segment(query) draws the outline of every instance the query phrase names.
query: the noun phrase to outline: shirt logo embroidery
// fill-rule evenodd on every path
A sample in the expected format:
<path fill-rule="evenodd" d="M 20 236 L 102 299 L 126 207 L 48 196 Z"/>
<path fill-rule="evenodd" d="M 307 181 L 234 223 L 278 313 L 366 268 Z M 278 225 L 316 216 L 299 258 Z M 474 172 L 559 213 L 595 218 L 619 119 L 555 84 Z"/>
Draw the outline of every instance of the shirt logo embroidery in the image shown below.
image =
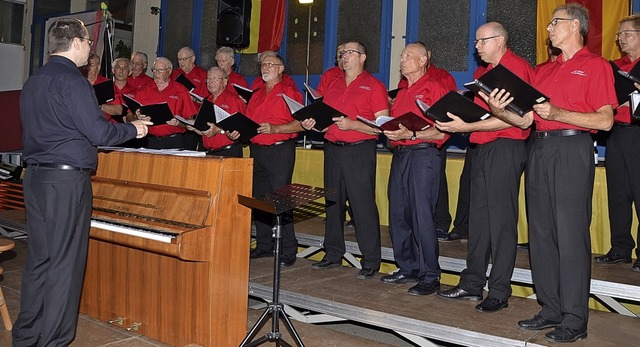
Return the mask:
<path fill-rule="evenodd" d="M 176 95 L 170 95 L 169 98 L 180 100 L 178 99 L 180 98 Z"/>
<path fill-rule="evenodd" d="M 218 105 L 218 106 L 224 109 L 229 109 L 230 107 L 229 105 L 225 104 L 222 104 Z"/>
<path fill-rule="evenodd" d="M 571 74 L 578 75 L 585 77 L 587 76 L 586 72 L 585 72 L 581 70 L 575 70 L 571 72 Z"/>
<path fill-rule="evenodd" d="M 366 90 L 371 91 L 371 88 L 368 86 L 363 86 L 365 85 L 361 86 L 358 88 Z"/>
<path fill-rule="evenodd" d="M 423 94 L 419 94 L 414 97 L 417 99 L 422 99 L 420 100 L 424 99 L 424 95 Z"/>

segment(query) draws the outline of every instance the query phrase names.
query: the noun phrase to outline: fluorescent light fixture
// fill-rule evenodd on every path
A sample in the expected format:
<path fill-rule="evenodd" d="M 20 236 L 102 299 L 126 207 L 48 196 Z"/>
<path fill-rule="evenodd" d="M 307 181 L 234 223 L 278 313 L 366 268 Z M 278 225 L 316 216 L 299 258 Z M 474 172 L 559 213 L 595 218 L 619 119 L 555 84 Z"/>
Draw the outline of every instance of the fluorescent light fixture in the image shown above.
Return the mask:
<path fill-rule="evenodd" d="M 313 0 L 298 0 L 300 4 L 313 4 Z"/>

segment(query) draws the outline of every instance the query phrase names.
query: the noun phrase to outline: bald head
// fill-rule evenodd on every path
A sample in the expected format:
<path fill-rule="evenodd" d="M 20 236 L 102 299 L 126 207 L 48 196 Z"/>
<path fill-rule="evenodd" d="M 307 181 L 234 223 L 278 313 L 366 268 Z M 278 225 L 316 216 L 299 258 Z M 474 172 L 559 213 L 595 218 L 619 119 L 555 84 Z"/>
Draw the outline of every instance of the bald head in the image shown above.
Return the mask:
<path fill-rule="evenodd" d="M 191 72 L 195 66 L 195 53 L 193 49 L 189 47 L 182 47 L 177 54 L 178 64 L 181 70 L 187 73 Z"/>

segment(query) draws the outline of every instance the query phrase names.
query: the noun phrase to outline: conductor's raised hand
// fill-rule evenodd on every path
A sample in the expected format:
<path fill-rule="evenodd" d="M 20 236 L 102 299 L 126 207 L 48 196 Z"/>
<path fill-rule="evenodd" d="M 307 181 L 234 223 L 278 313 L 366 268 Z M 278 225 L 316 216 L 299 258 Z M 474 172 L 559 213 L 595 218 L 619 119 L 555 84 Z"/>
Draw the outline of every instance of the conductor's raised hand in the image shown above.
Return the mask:
<path fill-rule="evenodd" d="M 154 125 L 152 124 L 154 123 L 147 121 L 139 120 L 135 120 L 131 122 L 130 123 L 134 125 L 136 129 L 136 138 L 141 138 L 147 135 L 148 133 L 148 126 Z"/>

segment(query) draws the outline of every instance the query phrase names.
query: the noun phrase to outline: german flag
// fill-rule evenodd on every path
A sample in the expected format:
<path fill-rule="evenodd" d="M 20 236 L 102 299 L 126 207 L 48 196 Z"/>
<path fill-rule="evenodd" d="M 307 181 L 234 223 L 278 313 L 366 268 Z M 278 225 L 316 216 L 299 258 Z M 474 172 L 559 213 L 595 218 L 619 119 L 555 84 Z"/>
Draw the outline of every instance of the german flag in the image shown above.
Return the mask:
<path fill-rule="evenodd" d="M 285 20 L 285 14 L 286 0 L 251 0 L 250 41 L 249 46 L 241 51 L 241 53 L 255 53 L 262 52 L 267 50 L 276 51 L 280 48 L 284 32 Z"/>
<path fill-rule="evenodd" d="M 629 15 L 631 11 L 630 6 L 630 0 L 539 0 L 537 4 L 537 46 L 536 53 L 538 65 L 548 59 L 546 41 L 548 37 L 547 26 L 552 18 L 552 13 L 555 8 L 566 3 L 579 3 L 586 7 L 589 11 L 590 16 L 589 27 L 586 43 L 590 51 L 594 53 L 599 54 L 606 59 L 616 59 L 620 57 L 620 53 L 616 43 L 616 34 L 619 24 L 619 20 Z"/>

